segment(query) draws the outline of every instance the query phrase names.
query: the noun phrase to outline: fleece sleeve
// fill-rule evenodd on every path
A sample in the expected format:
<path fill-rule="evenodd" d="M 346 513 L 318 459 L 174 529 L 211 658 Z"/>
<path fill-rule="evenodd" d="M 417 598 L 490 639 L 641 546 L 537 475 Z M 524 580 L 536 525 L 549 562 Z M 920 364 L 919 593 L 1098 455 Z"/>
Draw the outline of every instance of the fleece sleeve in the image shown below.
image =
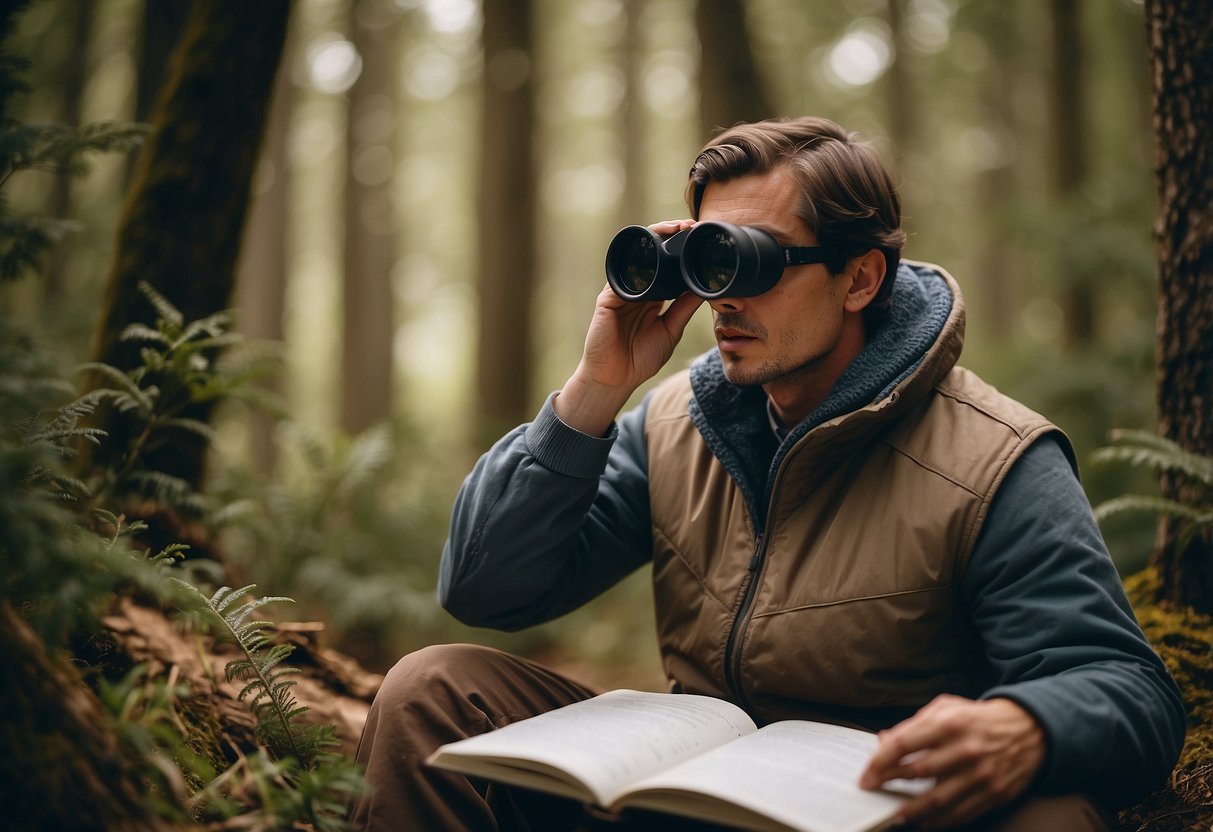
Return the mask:
<path fill-rule="evenodd" d="M 993 502 L 961 587 L 995 673 L 996 683 L 982 698 L 1007 697 L 1035 716 L 1046 734 L 1049 752 L 1037 786 L 1049 792 L 1084 792 L 1099 795 L 1116 807 L 1134 802 L 1164 781 L 1176 761 L 1184 736 L 1185 712 L 1176 684 L 1141 632 L 1076 475 L 1055 438 L 1038 440 L 1013 466 Z"/>
<path fill-rule="evenodd" d="M 595 597 L 651 558 L 646 452 L 643 433 L 645 404 L 623 415 L 605 438 L 588 436 L 560 422 L 552 406 L 554 395 L 547 400 L 534 422 L 516 428 L 485 453 L 465 480 L 455 502 L 448 537 L 442 555 L 438 588 L 439 600 L 456 618 L 470 625 L 515 630 L 556 618 Z"/>

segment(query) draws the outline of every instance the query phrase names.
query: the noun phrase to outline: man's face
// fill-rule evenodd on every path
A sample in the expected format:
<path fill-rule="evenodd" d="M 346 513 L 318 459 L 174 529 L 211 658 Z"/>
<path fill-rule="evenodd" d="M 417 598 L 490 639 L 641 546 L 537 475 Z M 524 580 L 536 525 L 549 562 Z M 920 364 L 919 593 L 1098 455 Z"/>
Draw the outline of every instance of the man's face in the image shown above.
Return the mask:
<path fill-rule="evenodd" d="M 844 328 L 844 304 L 849 281 L 844 275 L 831 276 L 823 263 L 786 268 L 776 286 L 757 297 L 723 298 L 709 302 L 714 312 L 714 330 L 728 381 L 741 385 L 763 385 L 777 402 L 793 391 L 785 389 L 782 397 L 772 388 L 823 387 L 822 397 L 854 356 L 850 350 L 838 347 L 858 322 L 849 321 Z M 778 167 L 769 172 L 708 184 L 701 200 L 699 220 L 725 222 L 756 227 L 769 233 L 783 246 L 812 246 L 819 242 L 797 213 L 799 191 L 796 181 L 786 168 Z"/>

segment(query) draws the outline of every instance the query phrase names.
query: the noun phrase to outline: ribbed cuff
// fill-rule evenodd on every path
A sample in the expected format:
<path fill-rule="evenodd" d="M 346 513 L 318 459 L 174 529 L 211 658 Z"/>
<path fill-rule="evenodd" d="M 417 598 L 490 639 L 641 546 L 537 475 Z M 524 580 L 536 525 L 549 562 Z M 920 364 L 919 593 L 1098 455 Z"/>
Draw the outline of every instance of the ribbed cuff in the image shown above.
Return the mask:
<path fill-rule="evenodd" d="M 560 474 L 582 478 L 599 478 L 605 470 L 609 453 L 618 435 L 618 426 L 613 422 L 607 437 L 594 437 L 581 432 L 562 422 L 554 411 L 553 402 L 557 394 L 553 393 L 547 399 L 533 422 L 527 427 L 524 437 L 528 449 L 538 462 L 548 469 Z"/>

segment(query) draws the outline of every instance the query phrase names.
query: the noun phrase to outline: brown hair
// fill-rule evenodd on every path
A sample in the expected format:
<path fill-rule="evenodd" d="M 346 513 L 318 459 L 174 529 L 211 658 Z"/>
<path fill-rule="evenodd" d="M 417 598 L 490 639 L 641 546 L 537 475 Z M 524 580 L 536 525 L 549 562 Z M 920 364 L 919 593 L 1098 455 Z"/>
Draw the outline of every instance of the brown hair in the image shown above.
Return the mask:
<path fill-rule="evenodd" d="M 865 319 L 874 324 L 887 313 L 905 234 L 900 227 L 900 201 L 892 180 L 870 144 L 856 134 L 849 134 L 833 121 L 818 117 L 800 117 L 739 124 L 715 136 L 704 147 L 690 168 L 686 197 L 693 216 L 697 220 L 704 191 L 709 181 L 721 182 L 749 174 L 763 174 L 780 165 L 787 165 L 802 189 L 798 213 L 822 244 L 840 248 L 845 256 L 825 265 L 833 275 L 842 272 L 849 260 L 875 248 L 881 250 L 886 260 L 886 274 L 880 291 L 865 310 Z"/>

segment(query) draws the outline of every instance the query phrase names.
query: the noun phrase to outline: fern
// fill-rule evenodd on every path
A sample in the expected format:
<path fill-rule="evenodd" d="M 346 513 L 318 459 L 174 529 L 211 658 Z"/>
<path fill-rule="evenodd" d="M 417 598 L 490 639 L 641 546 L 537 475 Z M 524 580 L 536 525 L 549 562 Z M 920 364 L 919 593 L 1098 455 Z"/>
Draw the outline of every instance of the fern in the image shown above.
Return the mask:
<path fill-rule="evenodd" d="M 1130 513 L 1141 513 L 1175 517 L 1185 521 L 1177 542 L 1183 549 L 1198 532 L 1213 527 L 1213 458 L 1188 451 L 1173 441 L 1145 431 L 1131 430 L 1118 430 L 1109 435 L 1113 445 L 1097 450 L 1092 458 L 1099 463 L 1121 462 L 1183 477 L 1196 484 L 1195 494 L 1203 495 L 1202 505 L 1154 495 L 1128 494 L 1106 501 L 1095 507 L 1095 518 L 1101 522 L 1113 516 Z"/>
<path fill-rule="evenodd" d="M 221 625 L 224 632 L 241 650 L 243 657 L 228 663 L 225 669 L 226 680 L 245 682 L 237 697 L 242 701 L 248 700 L 248 705 L 258 721 L 257 732 L 279 756 L 289 756 L 305 765 L 314 757 L 315 748 L 308 748 L 294 720 L 309 709 L 298 704 L 290 690 L 295 681 L 286 677 L 298 673 L 297 669 L 281 664 L 293 651 L 293 646 L 288 644 L 271 645 L 264 629 L 273 623 L 266 620 L 248 620 L 253 612 L 270 603 L 293 601 L 289 598 L 274 596 L 258 598 L 252 595 L 255 584 L 236 589 L 224 586 L 208 597 L 194 586 L 183 582 L 184 588 L 202 601 Z"/>

